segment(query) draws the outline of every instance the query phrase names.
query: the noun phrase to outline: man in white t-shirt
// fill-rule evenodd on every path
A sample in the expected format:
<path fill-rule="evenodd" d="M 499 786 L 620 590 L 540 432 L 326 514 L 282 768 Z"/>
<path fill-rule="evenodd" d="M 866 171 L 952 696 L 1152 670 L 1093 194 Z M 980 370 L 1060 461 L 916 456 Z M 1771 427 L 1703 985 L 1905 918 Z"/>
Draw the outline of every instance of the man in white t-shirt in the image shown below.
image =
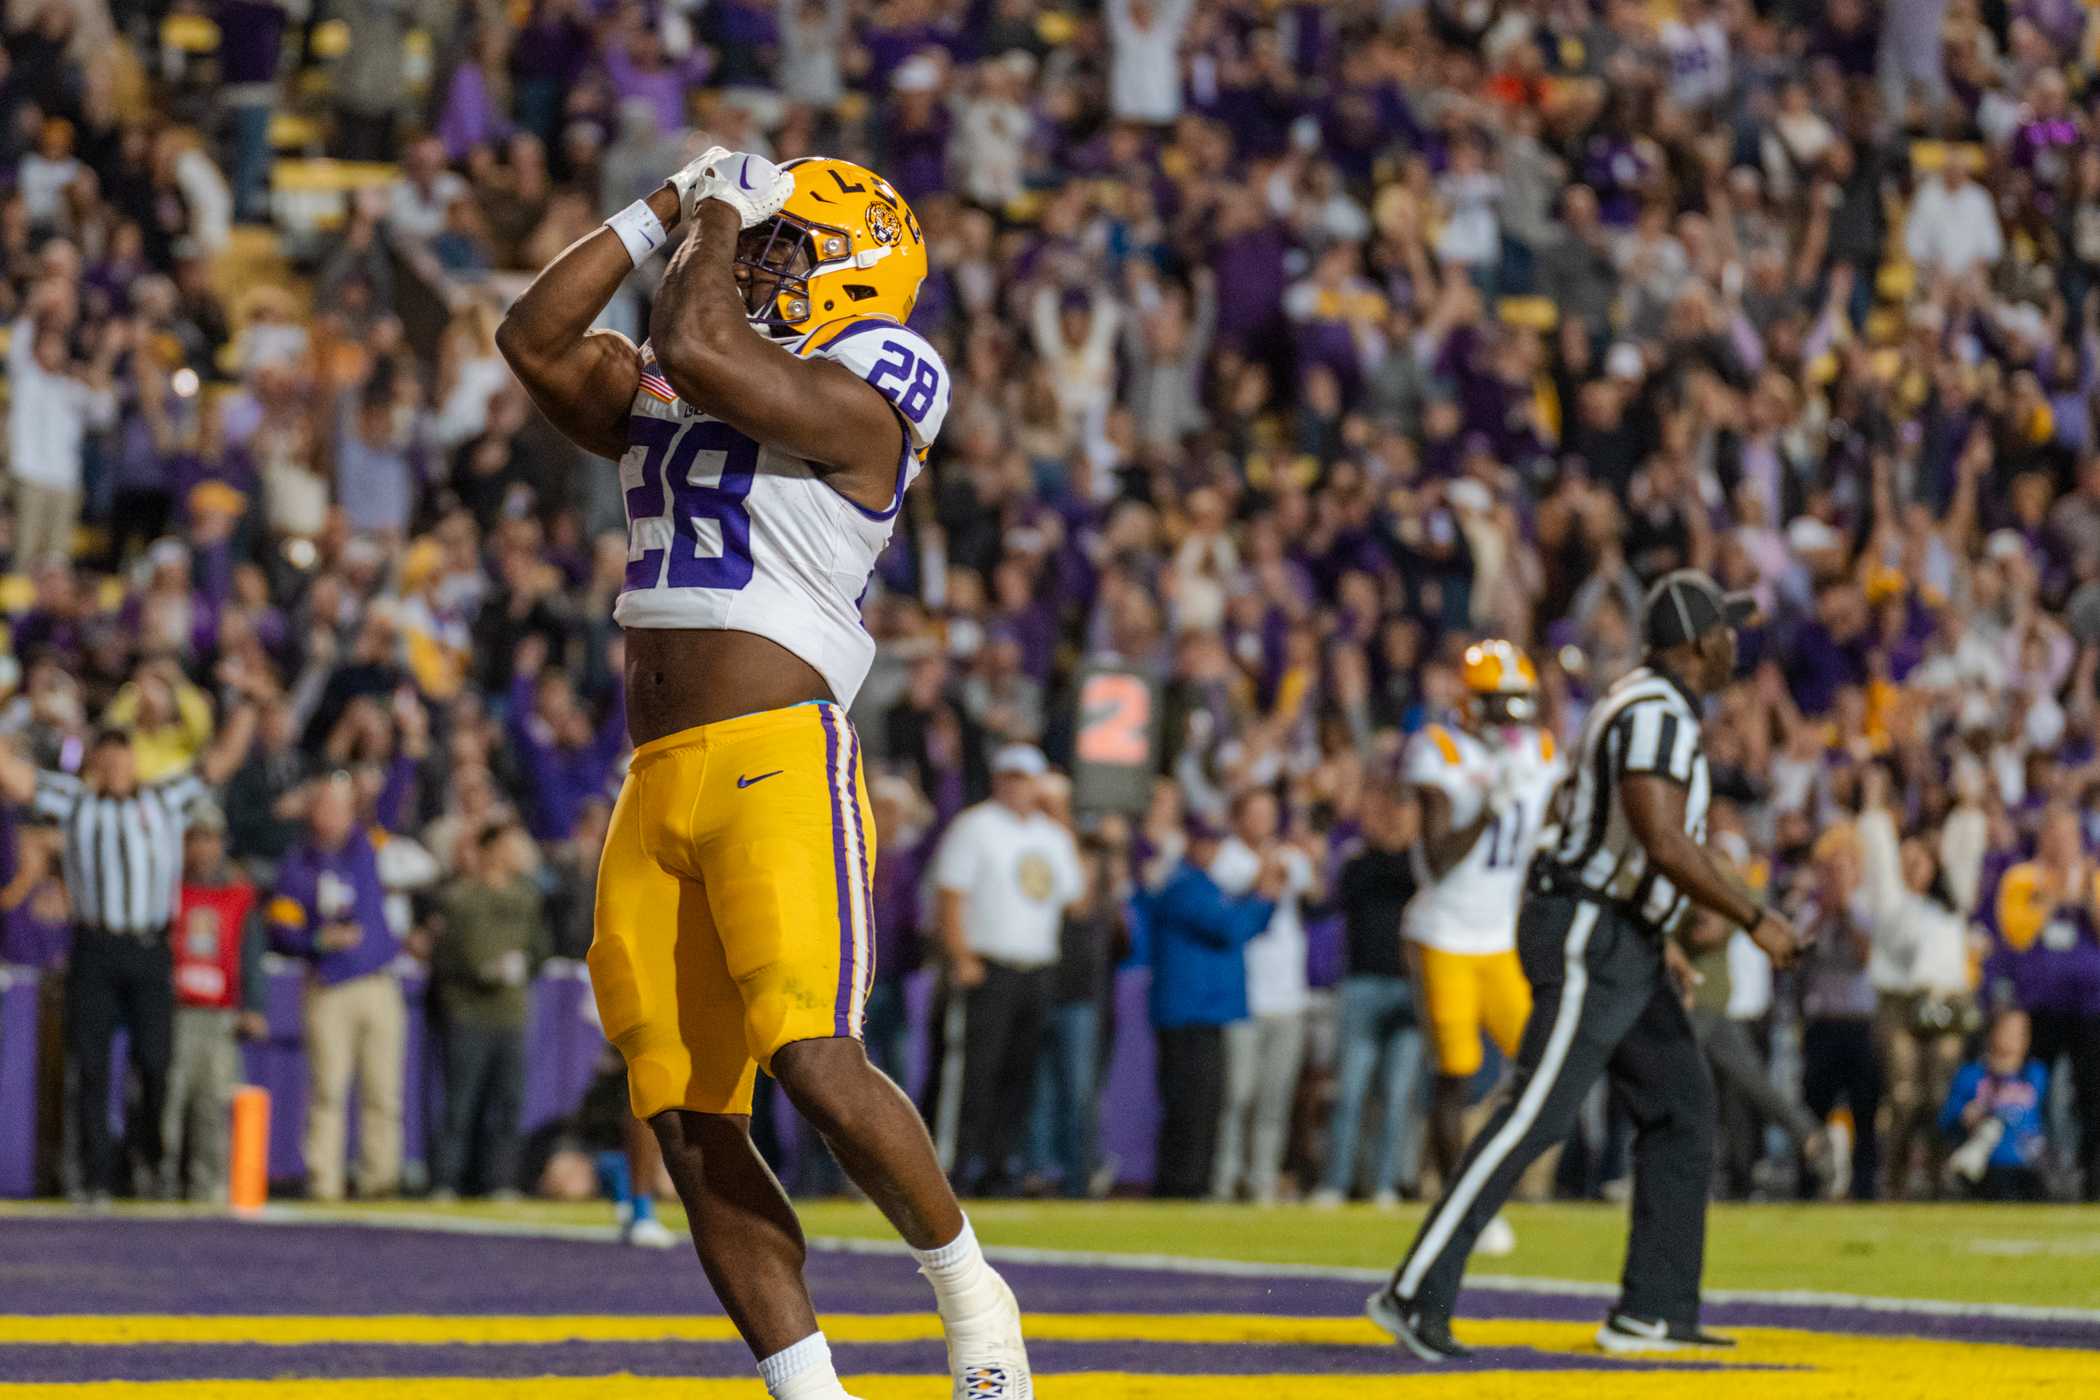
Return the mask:
<path fill-rule="evenodd" d="M 1072 833 L 1043 810 L 1041 786 L 1049 767 L 1039 749 L 1018 743 L 999 750 L 992 759 L 993 797 L 960 813 L 940 843 L 933 869 L 939 935 L 947 965 L 942 990 L 940 1069 L 932 1114 L 941 1161 L 966 1195 L 1003 1188 L 1032 1096 L 1036 1067 L 1050 1001 L 1063 912 L 1084 893 L 1084 874 Z"/>
<path fill-rule="evenodd" d="M 54 555 L 70 555 L 82 498 L 84 465 L 83 444 L 89 431 L 109 426 L 117 415 L 110 370 L 121 347 L 112 336 L 83 374 L 68 351 L 67 331 L 77 315 L 77 291 L 53 279 L 38 285 L 13 329 L 6 357 L 13 407 L 8 419 L 9 473 L 16 516 L 15 558 L 27 566 L 41 565 Z"/>
<path fill-rule="evenodd" d="M 1183 67 L 1178 49 L 1193 6 L 1190 0 L 1109 0 L 1106 10 L 1110 39 L 1109 101 L 1115 119 L 1155 125 L 1170 124 L 1181 115 Z"/>
<path fill-rule="evenodd" d="M 1725 96 L 1732 86 L 1729 31 L 1707 0 L 1681 0 L 1678 15 L 1661 24 L 1658 36 L 1669 67 L 1669 93 L 1674 103 L 1691 110 L 1703 110 Z"/>
<path fill-rule="evenodd" d="M 1227 895 L 1238 896 L 1252 891 L 1270 853 L 1283 862 L 1285 882 L 1267 927 L 1245 947 L 1249 1019 L 1225 1028 L 1226 1087 L 1212 1182 L 1213 1198 L 1234 1200 L 1243 1181 L 1256 1202 L 1274 1203 L 1287 1144 L 1292 1105 L 1304 1057 L 1306 1013 L 1310 1002 L 1307 971 L 1308 945 L 1301 904 L 1320 898 L 1318 871 L 1304 850 L 1278 842 L 1280 814 L 1276 796 L 1265 787 L 1242 792 L 1232 808 L 1232 834 L 1221 846 L 1209 869 L 1213 880 Z"/>
<path fill-rule="evenodd" d="M 444 229 L 452 203 L 471 192 L 464 179 L 447 168 L 443 144 L 434 136 L 423 136 L 410 146 L 402 162 L 400 177 L 389 187 L 386 220 L 389 232 L 415 246 L 429 243 Z"/>
<path fill-rule="evenodd" d="M 1957 154 L 1950 154 L 1935 177 L 1920 182 L 1909 208 L 1903 232 L 1905 250 L 1924 276 L 1958 278 L 1996 263 L 2004 256 L 2005 240 L 1997 209 L 1988 189 L 1972 178 L 1967 162 Z"/>

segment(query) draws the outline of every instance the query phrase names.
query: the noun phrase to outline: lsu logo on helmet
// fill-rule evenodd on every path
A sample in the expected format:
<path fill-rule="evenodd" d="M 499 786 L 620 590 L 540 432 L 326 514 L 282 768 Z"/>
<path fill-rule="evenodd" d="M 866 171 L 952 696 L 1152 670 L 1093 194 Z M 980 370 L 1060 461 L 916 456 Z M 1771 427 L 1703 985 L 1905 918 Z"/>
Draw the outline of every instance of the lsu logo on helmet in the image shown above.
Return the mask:
<path fill-rule="evenodd" d="M 866 222 L 870 234 L 879 245 L 894 246 L 903 236 L 903 227 L 896 214 L 888 208 L 879 204 L 869 206 L 866 215 Z"/>

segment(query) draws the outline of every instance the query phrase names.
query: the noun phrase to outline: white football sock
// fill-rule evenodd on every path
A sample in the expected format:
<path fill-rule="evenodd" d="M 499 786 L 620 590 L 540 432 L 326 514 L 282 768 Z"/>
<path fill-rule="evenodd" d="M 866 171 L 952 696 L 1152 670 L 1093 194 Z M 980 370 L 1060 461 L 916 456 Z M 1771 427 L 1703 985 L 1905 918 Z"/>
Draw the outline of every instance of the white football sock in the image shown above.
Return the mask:
<path fill-rule="evenodd" d="M 995 1277 L 987 1263 L 970 1222 L 965 1216 L 960 1233 L 947 1244 L 931 1250 L 912 1249 L 913 1256 L 936 1292 L 941 1311 L 946 1314 L 955 1302 L 974 1303 Z M 961 1310 L 966 1313 L 977 1309 L 967 1306 Z"/>
<path fill-rule="evenodd" d="M 834 1370 L 828 1343 L 821 1333 L 814 1333 L 784 1350 L 757 1361 L 758 1372 L 773 1400 L 850 1400 Z"/>

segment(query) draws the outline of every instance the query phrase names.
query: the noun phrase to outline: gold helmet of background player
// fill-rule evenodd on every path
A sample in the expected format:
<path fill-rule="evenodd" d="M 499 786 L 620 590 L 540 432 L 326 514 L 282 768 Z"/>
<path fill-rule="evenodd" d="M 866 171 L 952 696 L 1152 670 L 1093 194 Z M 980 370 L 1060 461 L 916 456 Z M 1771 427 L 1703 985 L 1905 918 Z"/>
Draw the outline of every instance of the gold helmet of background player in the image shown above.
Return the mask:
<path fill-rule="evenodd" d="M 1461 678 L 1471 697 L 1470 706 L 1477 723 L 1488 725 L 1526 724 L 1537 717 L 1538 674 L 1532 662 L 1522 650 L 1507 640 L 1489 639 L 1469 645 L 1462 657 Z"/>
<path fill-rule="evenodd" d="M 735 260 L 751 324 L 776 339 L 797 339 L 824 325 L 851 317 L 877 315 L 903 323 L 909 318 L 929 265 L 925 238 L 913 212 L 891 184 L 861 165 L 825 157 L 804 157 L 781 164 L 793 177 L 794 189 L 777 215 L 741 233 Z"/>

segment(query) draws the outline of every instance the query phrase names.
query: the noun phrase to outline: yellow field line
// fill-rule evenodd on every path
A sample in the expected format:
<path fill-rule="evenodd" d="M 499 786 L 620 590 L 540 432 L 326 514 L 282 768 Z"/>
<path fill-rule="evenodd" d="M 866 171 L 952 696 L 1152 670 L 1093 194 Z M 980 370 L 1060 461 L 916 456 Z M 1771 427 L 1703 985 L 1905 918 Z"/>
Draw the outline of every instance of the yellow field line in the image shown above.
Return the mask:
<path fill-rule="evenodd" d="M 1362 1377 L 1289 1374 L 1196 1377 L 1098 1372 L 1059 1374 L 1049 1387 L 1060 1400 L 1379 1400 L 1464 1396 L 1466 1400 L 1719 1400 L 1908 1400 L 1927 1394 L 1975 1397 L 2026 1394 L 2100 1395 L 2100 1354 L 2067 1350 L 1756 1328 L 1734 1329 L 1742 1345 L 1732 1352 L 1675 1359 L 1734 1363 L 1717 1369 L 1600 1369 L 1589 1323 L 1461 1319 L 1456 1331 L 1469 1344 L 1565 1355 L 1570 1369 L 1429 1373 L 1396 1352 L 1390 1374 Z M 281 1376 L 266 1380 L 0 1384 L 0 1400 L 395 1400 L 701 1400 L 747 1400 L 756 1382 L 740 1379 L 581 1377 L 524 1380 L 408 1377 L 301 1379 L 293 1356 L 301 1344 L 549 1344 L 562 1342 L 734 1341 L 726 1320 L 691 1316 L 483 1316 L 215 1317 L 139 1315 L 54 1317 L 0 1316 L 0 1344 L 99 1346 L 151 1343 L 280 1344 L 290 1346 Z M 1224 1315 L 1036 1314 L 1028 1318 L 1029 1336 L 1039 1341 L 1134 1341 L 1266 1346 L 1390 1346 L 1376 1330 L 1360 1319 Z M 938 1337 L 937 1318 L 913 1315 L 836 1315 L 823 1321 L 834 1343 L 904 1342 Z M 936 1400 L 946 1386 L 933 1376 L 849 1376 L 860 1400 Z M 1265 1356 L 1267 1366 L 1288 1366 L 1288 1351 Z"/>

